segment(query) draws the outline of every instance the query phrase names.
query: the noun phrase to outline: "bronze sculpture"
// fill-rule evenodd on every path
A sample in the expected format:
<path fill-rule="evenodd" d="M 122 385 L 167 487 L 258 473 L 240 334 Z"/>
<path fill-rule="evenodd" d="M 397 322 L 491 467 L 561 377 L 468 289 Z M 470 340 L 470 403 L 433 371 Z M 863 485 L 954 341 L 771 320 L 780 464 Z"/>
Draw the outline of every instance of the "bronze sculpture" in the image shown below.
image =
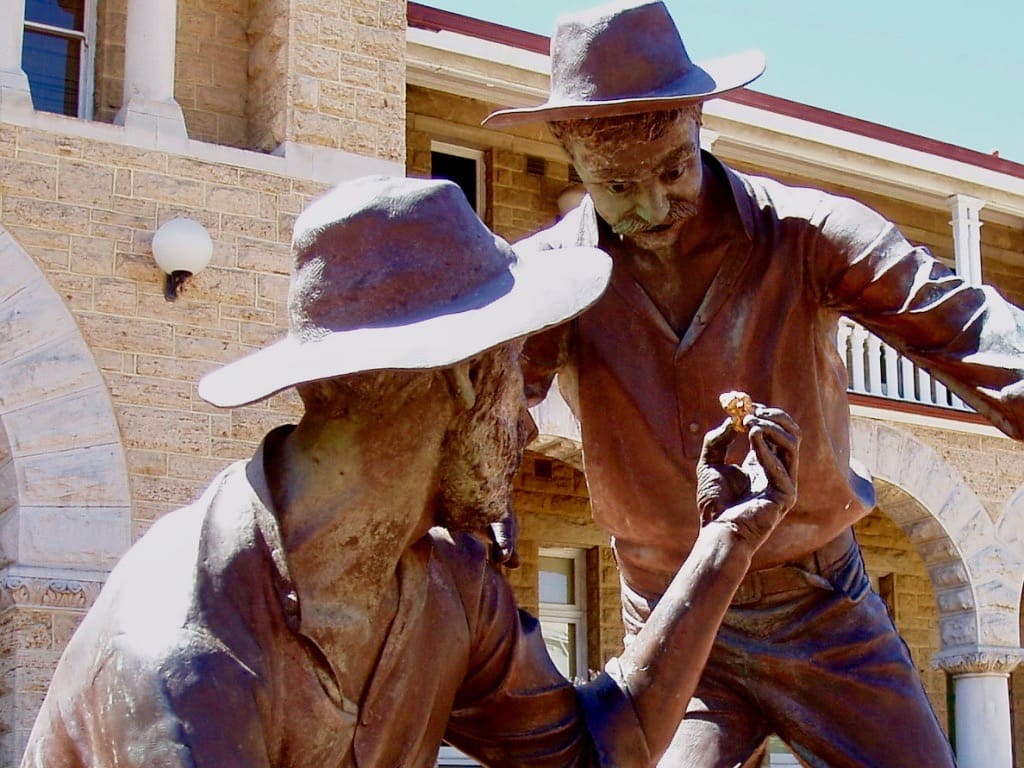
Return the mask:
<path fill-rule="evenodd" d="M 668 764 L 711 768 L 756 765 L 768 734 L 777 732 L 806 764 L 816 766 L 951 766 L 954 760 L 905 648 L 878 597 L 870 591 L 851 526 L 874 507 L 874 491 L 866 471 L 851 464 L 845 369 L 835 350 L 836 320 L 846 314 L 919 363 L 1011 437 L 1024 435 L 1024 315 L 991 289 L 969 286 L 871 210 L 851 200 L 736 172 L 700 148 L 701 102 L 757 78 L 764 66 L 757 53 L 696 65 L 690 60 L 674 23 L 661 2 L 625 2 L 559 18 L 553 38 L 551 96 L 544 105 L 496 111 L 485 122 L 494 126 L 546 120 L 568 153 L 590 196 L 561 222 L 519 245 L 538 250 L 568 243 L 600 246 L 614 258 L 610 288 L 593 307 L 564 327 L 529 340 L 523 358 L 530 400 L 540 400 L 558 371 L 563 394 L 582 422 L 585 465 L 595 519 L 612 533 L 622 577 L 624 617 L 631 633 L 641 626 L 699 530 L 700 516 L 692 501 L 700 436 L 715 419 L 714 398 L 725 390 L 742 389 L 791 413 L 804 430 L 800 499 L 759 553 L 726 618 Z M 891 739 L 895 722 L 908 737 Z"/>
<path fill-rule="evenodd" d="M 163 517 L 124 557 L 64 653 L 21 763 L 25 768 L 161 766 L 275 768 L 431 766 L 442 737 L 491 765 L 647 765 L 668 745 L 728 603 L 758 546 L 794 501 L 798 439 L 795 426 L 785 414 L 762 406 L 742 419 L 751 451 L 744 469 L 723 463 L 738 430 L 729 419 L 709 435 L 703 455 L 701 502 L 710 517 L 689 559 L 631 648 L 594 681 L 574 690 L 549 661 L 536 620 L 517 612 L 510 590 L 473 532 L 505 513 L 526 435 L 519 357 L 522 335 L 564 321 L 592 303 L 606 286 L 608 257 L 593 248 L 574 248 L 522 259 L 480 223 L 456 185 L 379 177 L 347 183 L 311 206 L 296 222 L 288 337 L 203 379 L 199 392 L 214 404 L 235 407 L 296 385 L 306 409 L 298 425 L 273 429 L 252 459 L 227 468 L 196 503 Z"/>

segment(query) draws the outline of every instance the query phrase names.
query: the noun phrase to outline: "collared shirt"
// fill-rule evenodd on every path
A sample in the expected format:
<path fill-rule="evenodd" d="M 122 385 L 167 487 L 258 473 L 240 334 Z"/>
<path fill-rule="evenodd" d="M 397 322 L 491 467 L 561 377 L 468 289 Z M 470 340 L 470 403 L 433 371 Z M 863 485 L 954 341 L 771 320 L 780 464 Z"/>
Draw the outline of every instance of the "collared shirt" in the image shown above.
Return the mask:
<path fill-rule="evenodd" d="M 613 254 L 611 285 L 598 302 L 570 324 L 529 340 L 523 354 L 528 394 L 539 396 L 556 370 L 563 393 L 581 421 L 584 459 L 595 520 L 610 531 L 624 577 L 636 591 L 658 596 L 691 547 L 700 525 L 695 503 L 695 466 L 705 432 L 723 421 L 718 395 L 731 390 L 747 391 L 755 401 L 787 410 L 802 428 L 798 502 L 755 557 L 753 568 L 764 568 L 804 556 L 832 539 L 873 508 L 874 496 L 867 472 L 851 467 L 847 375 L 836 349 L 837 320 L 843 315 L 853 318 L 928 370 L 1008 434 L 1019 439 L 1024 429 L 1021 375 L 1024 364 L 1024 314 L 989 287 L 971 287 L 919 247 L 911 246 L 889 221 L 853 200 L 735 172 L 705 153 L 705 170 L 727 181 L 746 235 L 725 245 L 721 265 L 690 326 L 679 337 L 615 253 L 631 246 L 599 221 L 589 198 L 563 221 L 517 245 L 517 249 L 542 249 L 571 245 L 598 245 Z"/>
<path fill-rule="evenodd" d="M 23 767 L 222 768 L 388 768 L 433 766 L 442 737 L 493 766 L 646 765 L 646 745 L 626 690 L 606 674 L 578 693 L 550 663 L 536 620 L 518 611 L 508 584 L 488 562 L 483 546 L 474 537 L 435 529 L 406 552 L 399 563 L 399 604 L 362 703 L 345 700 L 323 652 L 302 630 L 301 595 L 296 594 L 265 478 L 262 447 L 253 460 L 227 468 L 195 504 L 163 517 L 122 559 L 63 655 L 27 746 Z"/>

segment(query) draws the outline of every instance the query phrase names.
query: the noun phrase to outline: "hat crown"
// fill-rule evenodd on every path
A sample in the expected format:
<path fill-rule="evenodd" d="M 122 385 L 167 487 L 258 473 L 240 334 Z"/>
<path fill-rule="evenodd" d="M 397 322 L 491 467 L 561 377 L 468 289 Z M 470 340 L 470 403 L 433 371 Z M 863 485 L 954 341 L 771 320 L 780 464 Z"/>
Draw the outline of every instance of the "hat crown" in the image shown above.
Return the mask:
<path fill-rule="evenodd" d="M 296 221 L 293 238 L 294 266 L 288 301 L 289 333 L 307 341 L 338 331 L 402 325 L 422 319 L 465 310 L 489 301 L 512 285 L 508 268 L 516 258 L 510 247 L 483 225 L 456 184 L 446 181 L 366 177 L 339 186 L 308 208 Z"/>
<path fill-rule="evenodd" d="M 551 46 L 551 102 L 603 101 L 648 96 L 670 86 L 692 70 L 693 66 L 678 31 L 662 1 L 640 3 L 630 2 L 608 5 L 575 14 L 567 14 L 558 19 Z"/>

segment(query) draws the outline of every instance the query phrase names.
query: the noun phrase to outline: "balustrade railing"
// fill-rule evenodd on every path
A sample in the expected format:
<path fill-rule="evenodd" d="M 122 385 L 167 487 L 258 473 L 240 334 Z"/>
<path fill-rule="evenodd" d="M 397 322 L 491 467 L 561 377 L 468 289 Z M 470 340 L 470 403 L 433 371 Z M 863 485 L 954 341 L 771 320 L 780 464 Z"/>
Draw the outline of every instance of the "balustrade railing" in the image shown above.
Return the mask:
<path fill-rule="evenodd" d="M 944 385 L 897 351 L 858 324 L 846 318 L 841 318 L 837 335 L 837 343 L 840 357 L 844 360 L 849 374 L 849 391 L 908 402 L 919 403 L 968 412 L 973 410 Z"/>

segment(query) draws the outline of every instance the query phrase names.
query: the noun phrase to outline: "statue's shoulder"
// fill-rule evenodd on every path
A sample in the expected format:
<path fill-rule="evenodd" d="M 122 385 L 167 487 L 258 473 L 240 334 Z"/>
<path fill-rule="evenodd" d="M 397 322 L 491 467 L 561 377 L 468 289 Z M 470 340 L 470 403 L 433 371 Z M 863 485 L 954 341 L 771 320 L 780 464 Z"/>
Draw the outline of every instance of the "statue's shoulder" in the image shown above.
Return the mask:
<path fill-rule="evenodd" d="M 850 198 L 813 187 L 787 184 L 772 178 L 743 173 L 722 164 L 736 193 L 741 197 L 746 197 L 752 207 L 762 215 L 767 215 L 781 222 L 801 224 L 821 229 L 825 222 L 831 221 L 835 228 L 855 227 L 878 215 L 866 206 Z"/>

